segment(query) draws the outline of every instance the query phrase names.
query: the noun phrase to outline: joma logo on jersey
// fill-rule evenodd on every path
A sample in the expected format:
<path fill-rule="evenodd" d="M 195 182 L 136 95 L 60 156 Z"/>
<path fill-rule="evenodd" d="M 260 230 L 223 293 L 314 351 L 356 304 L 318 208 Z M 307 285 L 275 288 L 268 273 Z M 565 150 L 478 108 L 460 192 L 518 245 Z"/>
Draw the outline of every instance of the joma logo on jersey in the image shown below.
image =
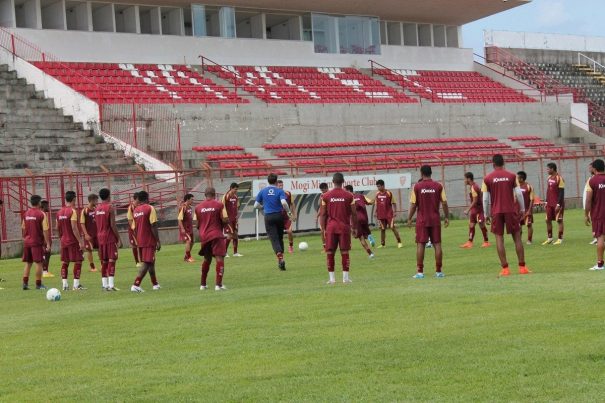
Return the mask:
<path fill-rule="evenodd" d="M 494 178 L 493 183 L 504 182 L 508 182 L 510 181 L 509 178 Z"/>
<path fill-rule="evenodd" d="M 214 208 L 203 208 L 199 210 L 201 211 L 199 212 L 203 213 L 208 212 L 213 212 L 217 210 Z"/>
<path fill-rule="evenodd" d="M 421 194 L 430 193 L 436 193 L 436 189 L 421 189 Z"/>
<path fill-rule="evenodd" d="M 67 220 L 68 218 L 68 216 L 62 215 L 57 217 L 59 221 L 60 220 Z"/>
<path fill-rule="evenodd" d="M 332 198 L 331 197 L 330 202 L 345 202 L 345 199 L 343 198 Z"/>
<path fill-rule="evenodd" d="M 35 221 L 37 218 L 36 217 L 26 216 L 25 219 L 27 221 Z"/>
<path fill-rule="evenodd" d="M 104 215 L 106 214 L 105 211 L 96 211 L 95 214 L 98 215 Z"/>
<path fill-rule="evenodd" d="M 141 212 L 135 212 L 134 214 L 134 218 L 138 218 L 139 217 L 144 216 L 145 213 Z"/>
<path fill-rule="evenodd" d="M 601 189 L 604 189 L 605 188 L 605 184 L 599 184 L 598 187 L 599 191 Z"/>

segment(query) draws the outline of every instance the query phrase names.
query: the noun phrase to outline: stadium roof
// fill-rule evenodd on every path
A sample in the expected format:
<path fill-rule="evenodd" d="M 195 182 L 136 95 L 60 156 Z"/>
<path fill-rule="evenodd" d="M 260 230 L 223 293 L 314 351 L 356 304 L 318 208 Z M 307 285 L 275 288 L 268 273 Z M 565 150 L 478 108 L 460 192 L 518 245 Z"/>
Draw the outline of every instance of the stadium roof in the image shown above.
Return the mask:
<path fill-rule="evenodd" d="M 385 20 L 435 23 L 450 25 L 462 25 L 531 2 L 531 0 L 232 0 L 205 0 L 201 1 L 173 0 L 149 0 L 144 3 L 162 5 L 172 4 L 182 6 L 193 3 L 221 6 L 233 6 L 238 8 L 255 9 L 301 13 L 302 12 L 312 12 L 336 14 L 346 14 L 372 16 L 377 16 Z M 132 1 L 124 0 L 116 0 L 116 2 L 127 3 L 132 3 Z"/>

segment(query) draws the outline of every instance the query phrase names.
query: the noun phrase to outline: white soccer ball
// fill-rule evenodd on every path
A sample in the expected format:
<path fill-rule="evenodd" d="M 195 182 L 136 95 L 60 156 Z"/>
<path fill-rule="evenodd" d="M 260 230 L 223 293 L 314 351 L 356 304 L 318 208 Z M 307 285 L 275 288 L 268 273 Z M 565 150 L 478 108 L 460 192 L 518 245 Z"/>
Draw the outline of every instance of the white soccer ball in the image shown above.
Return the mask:
<path fill-rule="evenodd" d="M 303 241 L 304 242 L 300 242 L 298 246 L 299 250 L 304 251 L 306 251 L 307 250 L 309 246 L 308 243 Z"/>
<path fill-rule="evenodd" d="M 55 288 L 52 288 L 47 291 L 46 296 L 47 300 L 51 301 L 52 302 L 59 301 L 61 298 L 61 294 L 59 290 Z"/>

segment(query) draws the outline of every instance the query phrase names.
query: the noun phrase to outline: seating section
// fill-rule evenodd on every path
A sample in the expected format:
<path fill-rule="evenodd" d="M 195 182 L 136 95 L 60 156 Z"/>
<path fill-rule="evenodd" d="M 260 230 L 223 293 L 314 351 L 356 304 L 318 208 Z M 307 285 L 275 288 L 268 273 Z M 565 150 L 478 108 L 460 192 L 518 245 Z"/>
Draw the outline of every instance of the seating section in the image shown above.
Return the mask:
<path fill-rule="evenodd" d="M 211 79 L 200 74 L 189 66 L 183 65 L 121 64 L 93 63 L 33 62 L 37 67 L 91 99 L 98 102 L 102 99 L 105 103 L 187 103 L 220 104 L 245 103 L 250 101 L 239 97 L 233 92 L 215 83 Z"/>
<path fill-rule="evenodd" d="M 208 66 L 208 70 L 253 94 L 267 103 L 416 103 L 416 100 L 407 96 L 402 92 L 387 86 L 353 68 L 278 67 L 254 66 L 215 66 Z"/>
<path fill-rule="evenodd" d="M 390 81 L 398 84 L 403 88 L 414 93 L 427 100 L 440 103 L 512 103 L 535 102 L 535 100 L 523 94 L 490 79 L 476 72 L 455 71 L 434 71 L 375 69 L 374 71 Z"/>
<path fill-rule="evenodd" d="M 251 177 L 259 177 L 266 176 L 268 171 L 273 171 L 281 176 L 287 173 L 283 170 L 273 169 L 273 165 L 266 161 L 261 161 L 258 156 L 251 153 L 246 152 L 243 146 L 218 146 L 198 146 L 192 147 L 192 150 L 203 154 L 202 156 L 206 163 L 215 169 L 234 176 Z"/>

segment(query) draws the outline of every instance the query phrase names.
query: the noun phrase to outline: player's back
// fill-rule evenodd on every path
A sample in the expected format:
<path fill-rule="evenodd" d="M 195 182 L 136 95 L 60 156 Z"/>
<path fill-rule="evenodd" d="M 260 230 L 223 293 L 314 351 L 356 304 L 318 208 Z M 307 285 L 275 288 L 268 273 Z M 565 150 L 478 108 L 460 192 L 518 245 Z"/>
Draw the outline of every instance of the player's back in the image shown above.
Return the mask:
<path fill-rule="evenodd" d="M 532 195 L 533 193 L 533 189 L 530 184 L 529 185 L 526 181 L 525 183 L 519 185 L 519 187 L 523 196 L 524 204 L 526 211 L 529 207 L 531 200 Z"/>
<path fill-rule="evenodd" d="M 516 211 L 515 206 L 515 199 L 514 190 L 517 185 L 517 179 L 515 174 L 504 169 L 495 169 L 494 171 L 487 175 L 484 179 L 482 190 L 484 192 L 489 192 L 491 201 L 491 214 L 512 213 Z"/>
<path fill-rule="evenodd" d="M 62 246 L 68 246 L 79 243 L 78 242 L 72 228 L 72 221 L 75 221 L 77 224 L 77 214 L 76 210 L 69 206 L 65 206 L 57 212 L 56 219 L 57 217 L 57 224 L 60 229 L 61 235 L 60 241 Z"/>
<path fill-rule="evenodd" d="M 441 202 L 446 200 L 443 185 L 430 179 L 423 179 L 423 180 L 415 184 L 411 198 L 411 202 L 417 205 L 417 217 L 416 219 L 417 225 L 428 227 L 436 226 L 440 225 L 440 220 L 439 207 Z"/>
<path fill-rule="evenodd" d="M 605 174 L 598 173 L 589 179 L 588 185 L 590 190 L 592 190 L 591 217 L 593 221 L 605 221 Z"/>
<path fill-rule="evenodd" d="M 95 221 L 97 228 L 97 235 L 99 244 L 103 245 L 104 244 L 114 243 L 118 241 L 117 240 L 111 226 L 112 204 L 107 202 L 103 202 L 98 204 L 95 212 Z"/>
<path fill-rule="evenodd" d="M 223 203 L 213 199 L 211 200 L 204 200 L 196 206 L 195 211 L 196 218 L 199 226 L 199 233 L 201 242 L 208 242 L 215 239 L 224 237 L 223 232 L 223 217 L 227 217 L 227 212 Z"/>
<path fill-rule="evenodd" d="M 47 219 L 46 214 L 39 209 L 33 208 L 29 208 L 23 216 L 24 242 L 25 246 L 40 246 L 44 245 L 44 223 Z"/>
<path fill-rule="evenodd" d="M 365 195 L 357 193 L 353 195 L 357 217 L 358 222 L 368 222 L 368 216 L 366 206 L 369 204 Z"/>
<path fill-rule="evenodd" d="M 152 231 L 152 224 L 157 223 L 157 214 L 153 206 L 146 203 L 142 203 L 135 207 L 133 211 L 134 227 L 134 231 L 138 246 L 142 248 L 147 247 L 155 247 L 157 243 Z"/>
<path fill-rule="evenodd" d="M 335 188 L 324 194 L 322 200 L 326 209 L 328 218 L 326 231 L 334 233 L 344 233 L 350 231 L 351 221 L 350 223 L 352 209 L 354 208 L 354 199 L 351 193 L 341 188 Z"/>

